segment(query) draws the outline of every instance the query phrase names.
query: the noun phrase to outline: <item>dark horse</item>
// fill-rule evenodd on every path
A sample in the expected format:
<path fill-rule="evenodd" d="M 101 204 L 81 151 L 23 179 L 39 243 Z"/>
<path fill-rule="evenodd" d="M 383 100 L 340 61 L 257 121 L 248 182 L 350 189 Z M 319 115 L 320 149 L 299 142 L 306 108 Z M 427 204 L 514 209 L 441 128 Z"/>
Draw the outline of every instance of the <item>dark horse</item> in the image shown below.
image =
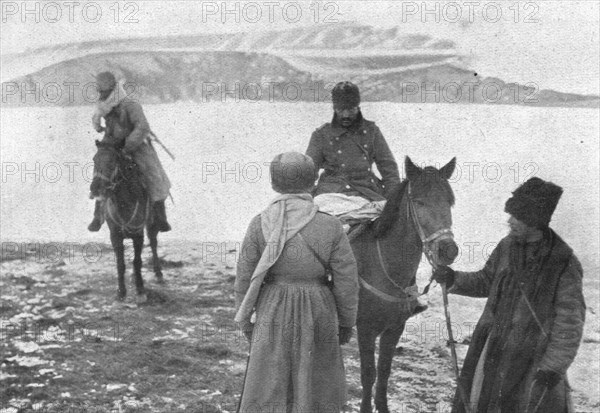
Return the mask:
<path fill-rule="evenodd" d="M 92 191 L 102 194 L 105 199 L 105 208 L 104 215 L 110 231 L 111 243 L 116 256 L 118 276 L 118 294 L 117 299 L 122 300 L 126 297 L 124 247 L 124 238 L 132 238 L 134 249 L 133 271 L 137 295 L 137 301 L 141 303 L 147 300 L 141 271 L 142 261 L 141 254 L 143 249 L 144 229 L 146 227 L 152 251 L 154 272 L 158 283 L 163 283 L 163 277 L 157 251 L 157 238 L 158 230 L 154 224 L 156 221 L 152 213 L 151 202 L 143 183 L 143 178 L 138 167 L 130 157 L 124 155 L 120 149 L 111 144 L 96 141 L 99 150 L 94 160 L 101 160 L 102 168 L 96 172 L 92 186 Z"/>
<path fill-rule="evenodd" d="M 369 229 L 356 236 L 351 243 L 358 265 L 360 286 L 357 325 L 361 367 L 361 380 L 363 391 L 361 413 L 372 413 L 372 390 L 376 377 L 375 408 L 382 413 L 388 413 L 387 388 L 393 355 L 408 318 L 413 314 L 416 306 L 416 273 L 424 251 L 435 265 L 450 265 L 459 253 L 451 231 L 451 208 L 454 203 L 454 196 L 448 181 L 454 170 L 456 158 L 440 169 L 429 166 L 422 169 L 413 164 L 410 158 L 406 157 L 405 166 L 407 178 L 392 190 L 381 216 Z M 379 360 L 375 369 L 375 341 L 380 335 Z"/>

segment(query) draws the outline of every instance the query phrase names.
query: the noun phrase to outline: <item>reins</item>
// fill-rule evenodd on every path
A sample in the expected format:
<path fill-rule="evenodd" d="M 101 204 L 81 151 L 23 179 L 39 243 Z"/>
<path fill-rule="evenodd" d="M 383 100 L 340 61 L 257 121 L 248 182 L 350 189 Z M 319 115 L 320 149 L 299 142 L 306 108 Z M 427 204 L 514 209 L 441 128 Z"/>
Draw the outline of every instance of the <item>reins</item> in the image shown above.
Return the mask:
<path fill-rule="evenodd" d="M 428 236 L 426 236 L 417 214 L 412 195 L 410 180 L 407 185 L 408 199 L 407 218 L 413 222 L 422 243 L 422 249 L 430 264 L 435 269 L 437 268 L 435 251 L 431 247 L 432 244 L 446 238 L 453 238 L 453 234 L 450 228 L 443 228 L 434 232 Z M 382 252 L 379 238 L 376 238 L 376 246 L 380 265 L 387 280 L 395 287 L 402 290 L 409 297 L 414 295 L 418 296 L 423 295 L 428 293 L 433 280 L 431 279 L 424 289 L 422 293 L 406 292 L 412 287 L 403 288 L 389 275 Z M 376 294 L 388 301 L 398 301 L 396 300 L 390 300 L 389 297 L 394 297 L 376 289 L 361 278 L 361 282 L 369 291 L 373 292 L 377 291 L 382 294 Z M 388 298 L 384 298 L 385 294 Z"/>
<path fill-rule="evenodd" d="M 422 250 L 434 272 L 438 268 L 436 251 L 431 248 L 431 245 L 444 239 L 453 238 L 453 234 L 450 228 L 443 228 L 434 232 L 428 236 L 426 236 L 418 217 L 411 190 L 411 183 L 409 180 L 407 189 L 408 195 L 408 199 L 407 218 L 412 221 L 416 228 L 420 239 L 422 243 Z M 450 347 L 454 373 L 456 378 L 459 396 L 462 401 L 467 413 L 471 413 L 472 409 L 467 398 L 466 393 L 460 381 L 457 357 L 454 338 L 453 339 L 452 325 L 449 310 L 449 306 L 447 289 L 445 283 L 441 283 L 445 317 L 448 334 L 448 343 Z M 401 288 L 391 277 L 387 270 L 381 249 L 379 238 L 376 238 L 376 246 L 381 267 L 386 278 L 397 288 Z M 389 301 L 398 301 L 402 300 L 382 292 L 370 285 L 360 277 L 361 284 L 367 289 L 379 297 Z M 433 275 L 423 291 L 420 295 L 427 294 L 433 281 Z M 405 294 L 409 295 L 405 288 L 404 290 Z M 390 299 L 391 296 L 394 300 Z"/>
<path fill-rule="evenodd" d="M 148 195 L 147 197 L 143 219 L 137 224 L 132 224 L 137 216 L 141 201 L 137 200 L 134 209 L 129 220 L 125 220 L 119 213 L 119 209 L 114 200 L 116 196 L 114 193 L 115 188 L 123 181 L 124 176 L 119 165 L 117 165 L 112 174 L 110 179 L 108 179 L 102 175 L 98 175 L 102 178 L 109 181 L 110 185 L 106 187 L 113 195 L 107 197 L 107 206 L 106 210 L 111 220 L 120 227 L 122 232 L 127 232 L 134 233 L 144 228 L 149 218 L 150 204 L 150 198 Z"/>
<path fill-rule="evenodd" d="M 121 229 L 124 233 L 126 231 L 132 233 L 138 231 L 144 227 L 148 218 L 149 204 L 149 197 L 146 203 L 146 212 L 143 219 L 140 224 L 136 225 L 131 225 L 132 221 L 136 218 L 140 203 L 141 202 L 137 201 L 133 212 L 130 219 L 126 222 L 120 215 L 118 212 L 118 207 L 111 208 L 111 205 L 107 205 L 107 211 L 112 221 L 116 223 Z M 114 206 L 113 197 L 109 197 L 106 201 Z"/>
<path fill-rule="evenodd" d="M 409 204 L 409 208 L 423 245 L 423 251 L 427 258 L 432 268 L 433 272 L 438 269 L 436 251 L 432 250 L 430 246 L 432 242 L 441 240 L 447 238 L 453 238 L 453 234 L 450 228 L 441 229 L 426 237 L 417 216 L 411 192 L 410 181 L 408 185 Z M 446 325 L 448 332 L 448 343 L 450 347 L 452 361 L 460 399 L 461 399 L 467 413 L 471 413 L 472 411 L 470 404 L 460 380 L 456 350 L 455 345 L 456 343 L 453 337 L 452 326 L 449 310 L 449 305 L 447 288 L 445 283 L 441 283 L 442 292 Z M 433 275 L 425 288 L 422 294 L 427 294 L 433 281 Z"/>

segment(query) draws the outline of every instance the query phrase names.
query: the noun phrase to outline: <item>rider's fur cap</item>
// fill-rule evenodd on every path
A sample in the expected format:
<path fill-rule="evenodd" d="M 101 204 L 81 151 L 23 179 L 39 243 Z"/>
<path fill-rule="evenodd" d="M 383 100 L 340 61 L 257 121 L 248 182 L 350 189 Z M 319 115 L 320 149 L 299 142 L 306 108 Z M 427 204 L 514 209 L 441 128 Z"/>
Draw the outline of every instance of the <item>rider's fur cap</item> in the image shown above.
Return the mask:
<path fill-rule="evenodd" d="M 505 207 L 505 211 L 520 221 L 531 227 L 541 229 L 547 228 L 561 196 L 564 190 L 554 183 L 534 177 L 524 183 L 513 192 L 513 196 L 506 201 Z"/>
<path fill-rule="evenodd" d="M 335 108 L 346 109 L 350 109 L 359 106 L 360 102 L 360 95 L 359 88 L 354 84 L 348 81 L 344 81 L 338 83 L 332 90 L 332 101 Z"/>
<path fill-rule="evenodd" d="M 113 90 L 117 84 L 115 76 L 109 71 L 99 73 L 96 77 L 97 87 L 99 91 L 103 91 L 107 92 Z"/>
<path fill-rule="evenodd" d="M 270 166 L 272 188 L 279 193 L 303 193 L 310 192 L 314 186 L 317 176 L 317 172 L 312 158 L 306 155 L 296 152 L 288 152 L 276 155 Z"/>

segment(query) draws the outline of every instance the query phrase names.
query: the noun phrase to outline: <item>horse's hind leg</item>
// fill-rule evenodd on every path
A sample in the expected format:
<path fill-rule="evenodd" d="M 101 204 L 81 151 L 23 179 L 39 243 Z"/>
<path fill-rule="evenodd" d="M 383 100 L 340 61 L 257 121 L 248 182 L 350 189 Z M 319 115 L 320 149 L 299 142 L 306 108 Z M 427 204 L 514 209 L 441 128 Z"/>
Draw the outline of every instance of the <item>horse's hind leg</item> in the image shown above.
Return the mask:
<path fill-rule="evenodd" d="M 372 413 L 372 390 L 375 379 L 376 370 L 375 369 L 375 343 L 377 334 L 367 326 L 361 324 L 360 322 L 357 326 L 358 332 L 358 339 L 360 358 L 361 374 L 362 398 L 360 410 L 360 413 Z"/>
<path fill-rule="evenodd" d="M 379 357 L 377 365 L 377 380 L 375 396 L 375 406 L 379 413 L 389 413 L 387 398 L 388 381 L 391 370 L 391 366 L 395 348 L 404 329 L 404 323 L 400 328 L 396 328 L 392 330 L 387 330 L 381 335 L 379 345 Z"/>
<path fill-rule="evenodd" d="M 143 248 L 143 234 L 137 235 L 132 238 L 133 242 L 134 250 L 134 258 L 133 263 L 134 271 L 134 275 L 136 290 L 138 296 L 144 294 L 144 287 L 143 280 L 141 272 L 142 262 L 142 258 L 141 256 Z"/>
<path fill-rule="evenodd" d="M 162 271 L 157 251 L 157 237 L 158 231 L 154 228 L 148 228 L 148 235 L 152 252 L 153 266 L 154 271 L 157 283 L 161 284 L 164 283 Z"/>
<path fill-rule="evenodd" d="M 126 296 L 126 288 L 124 275 L 125 273 L 124 248 L 123 241 L 123 237 L 115 231 L 111 231 L 111 242 L 115 256 L 117 265 L 118 281 L 118 287 L 117 300 L 123 300 Z"/>

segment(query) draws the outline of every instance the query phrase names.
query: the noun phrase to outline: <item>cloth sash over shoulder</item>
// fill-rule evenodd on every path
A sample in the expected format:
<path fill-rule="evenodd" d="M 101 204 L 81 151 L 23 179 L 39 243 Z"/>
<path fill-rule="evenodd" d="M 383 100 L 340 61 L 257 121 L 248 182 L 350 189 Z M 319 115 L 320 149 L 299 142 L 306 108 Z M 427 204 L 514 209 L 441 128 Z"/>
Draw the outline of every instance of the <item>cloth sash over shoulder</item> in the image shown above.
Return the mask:
<path fill-rule="evenodd" d="M 235 321 L 239 323 L 249 322 L 253 310 L 256 304 L 261 286 L 268 271 L 279 258 L 287 241 L 293 237 L 303 228 L 312 221 L 318 210 L 310 194 L 283 194 L 276 197 L 261 214 L 261 224 L 266 246 L 252 275 L 249 287 L 236 313 Z"/>

